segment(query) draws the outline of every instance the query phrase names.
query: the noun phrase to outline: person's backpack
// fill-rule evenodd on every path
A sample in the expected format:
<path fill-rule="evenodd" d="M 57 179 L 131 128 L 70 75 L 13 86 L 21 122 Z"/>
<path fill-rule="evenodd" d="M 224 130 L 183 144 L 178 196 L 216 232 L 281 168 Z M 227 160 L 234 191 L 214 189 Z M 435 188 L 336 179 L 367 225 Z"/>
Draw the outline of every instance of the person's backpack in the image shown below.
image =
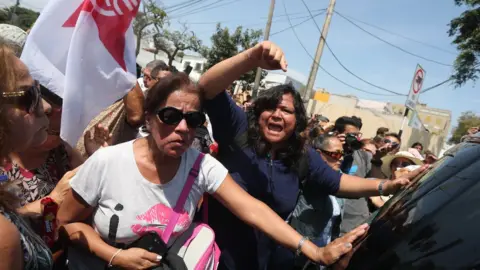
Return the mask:
<path fill-rule="evenodd" d="M 215 233 L 206 223 L 192 223 L 188 230 L 181 235 L 170 248 L 170 251 L 176 254 L 182 258 L 188 270 L 213 270 L 217 269 L 220 257 L 220 250 L 215 241 Z M 200 152 L 189 174 L 187 180 L 174 208 L 172 210 L 172 214 L 163 234 L 162 239 L 167 243 L 176 225 L 192 187 L 199 172 L 201 163 L 205 155 Z M 206 201 L 204 201 L 204 205 L 206 208 Z"/>

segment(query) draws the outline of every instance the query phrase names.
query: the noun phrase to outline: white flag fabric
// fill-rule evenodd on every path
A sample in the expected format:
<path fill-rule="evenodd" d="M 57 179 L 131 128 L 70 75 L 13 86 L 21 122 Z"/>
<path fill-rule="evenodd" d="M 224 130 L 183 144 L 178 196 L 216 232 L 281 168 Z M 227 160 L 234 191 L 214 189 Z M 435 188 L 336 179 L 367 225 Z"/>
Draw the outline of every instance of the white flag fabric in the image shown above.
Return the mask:
<path fill-rule="evenodd" d="M 418 115 L 416 111 L 413 111 L 413 113 L 408 125 L 412 128 L 422 131 L 425 130 L 424 126 L 420 119 L 419 119 Z"/>
<path fill-rule="evenodd" d="M 71 145 L 75 145 L 90 121 L 104 109 L 125 95 L 134 85 L 136 80 L 135 49 L 135 39 L 131 25 L 140 4 L 137 0 L 50 0 L 43 10 L 28 37 L 21 58 L 29 68 L 33 77 L 43 85 L 63 98 L 61 137 Z"/>

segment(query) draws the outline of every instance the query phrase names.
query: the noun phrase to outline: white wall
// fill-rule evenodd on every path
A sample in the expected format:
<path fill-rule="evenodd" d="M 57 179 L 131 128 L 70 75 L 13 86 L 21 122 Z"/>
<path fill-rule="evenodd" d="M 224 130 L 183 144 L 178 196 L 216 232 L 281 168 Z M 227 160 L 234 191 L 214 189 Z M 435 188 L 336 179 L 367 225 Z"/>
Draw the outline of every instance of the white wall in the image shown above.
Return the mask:
<path fill-rule="evenodd" d="M 183 71 L 186 67 L 188 62 L 193 69 L 190 74 L 190 78 L 194 81 L 198 81 L 200 77 L 203 72 L 203 68 L 207 60 L 201 56 L 189 55 L 184 55 L 183 59 L 177 58 L 173 61 L 172 65 L 180 71 Z M 137 62 L 140 66 L 144 67 L 148 62 L 155 60 L 162 60 L 168 64 L 168 58 L 164 52 L 160 52 L 156 55 L 150 52 L 146 51 L 142 49 L 137 57 Z"/>

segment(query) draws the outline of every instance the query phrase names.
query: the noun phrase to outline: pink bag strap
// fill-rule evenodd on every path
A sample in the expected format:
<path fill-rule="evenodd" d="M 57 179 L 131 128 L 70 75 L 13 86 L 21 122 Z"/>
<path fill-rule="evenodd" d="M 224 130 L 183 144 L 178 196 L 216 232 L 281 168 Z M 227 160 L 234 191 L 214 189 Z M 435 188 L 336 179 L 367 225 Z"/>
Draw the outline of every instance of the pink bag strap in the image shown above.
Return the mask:
<path fill-rule="evenodd" d="M 162 235 L 162 239 L 167 245 L 171 236 L 181 214 L 183 210 L 186 201 L 193 185 L 199 173 L 201 163 L 205 155 L 206 154 L 200 153 L 196 159 L 193 166 L 189 172 L 186 182 L 182 190 L 174 208 L 173 207 L 169 222 L 166 227 Z"/>

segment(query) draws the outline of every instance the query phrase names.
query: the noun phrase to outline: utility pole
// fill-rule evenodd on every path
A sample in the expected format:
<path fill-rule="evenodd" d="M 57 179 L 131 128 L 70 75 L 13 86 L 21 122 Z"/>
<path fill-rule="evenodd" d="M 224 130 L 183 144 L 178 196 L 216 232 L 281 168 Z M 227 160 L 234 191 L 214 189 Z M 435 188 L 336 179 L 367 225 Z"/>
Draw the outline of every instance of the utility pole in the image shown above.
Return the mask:
<path fill-rule="evenodd" d="M 323 27 L 320 37 L 315 56 L 315 60 L 312 64 L 306 88 L 304 99 L 307 101 L 310 99 L 311 92 L 314 86 L 314 85 L 320 62 L 328 32 L 336 1 L 337 0 L 330 0 L 329 6 L 327 10 L 327 13 Z"/>
<path fill-rule="evenodd" d="M 18 8 L 20 4 L 20 0 L 16 0 L 16 4 L 14 5 L 12 10 L 10 10 L 11 14 L 10 12 L 10 23 L 13 25 L 15 25 L 15 23 L 17 16 L 16 17 L 17 6 Z"/>
<path fill-rule="evenodd" d="M 264 34 L 264 40 L 269 40 L 270 31 L 271 27 L 273 14 L 274 12 L 275 0 L 271 0 L 269 12 Z M 262 68 L 257 68 L 257 69 L 254 86 L 252 96 L 254 98 L 256 98 L 258 94 L 258 90 L 260 82 L 262 72 Z"/>

